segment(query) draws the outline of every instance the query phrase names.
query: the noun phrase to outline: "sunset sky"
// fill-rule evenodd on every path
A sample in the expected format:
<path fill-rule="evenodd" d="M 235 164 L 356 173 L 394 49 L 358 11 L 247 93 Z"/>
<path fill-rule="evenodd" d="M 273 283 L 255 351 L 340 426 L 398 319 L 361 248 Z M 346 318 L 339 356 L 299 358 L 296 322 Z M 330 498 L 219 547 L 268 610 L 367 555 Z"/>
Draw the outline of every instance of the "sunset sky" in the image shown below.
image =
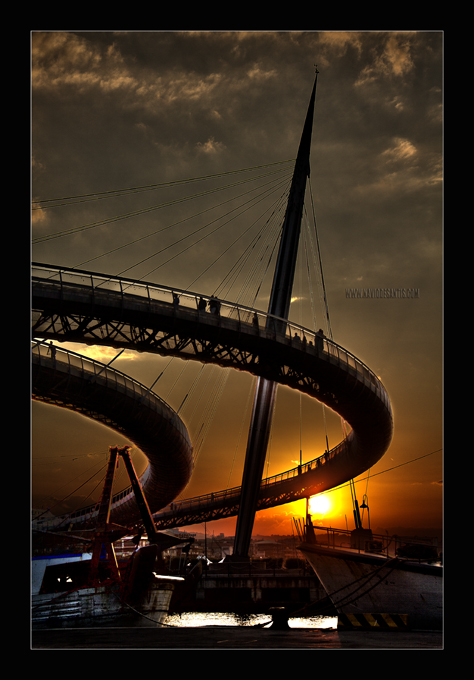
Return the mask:
<path fill-rule="evenodd" d="M 220 174 L 221 185 L 243 180 L 248 174 L 223 174 L 295 159 L 317 65 L 319 69 L 311 157 L 311 184 L 333 337 L 379 375 L 391 397 L 396 425 L 392 445 L 381 461 L 355 484 L 359 500 L 368 493 L 371 528 L 442 526 L 443 437 L 442 422 L 443 202 L 443 33 L 437 32 L 183 32 L 32 32 L 31 37 L 31 133 L 33 201 L 68 198 Z M 61 207 L 32 210 L 32 260 L 140 279 L 210 295 L 217 290 L 246 245 L 245 238 L 230 247 L 262 209 L 258 206 L 176 257 L 171 244 L 215 218 L 206 206 L 227 201 L 227 192 L 155 209 L 164 203 L 209 190 L 212 180 L 93 200 L 82 199 Z M 108 447 L 123 442 L 117 434 L 76 414 L 32 402 L 32 507 L 50 507 L 57 513 L 66 495 L 69 509 L 85 502 L 95 483 L 79 487 L 107 461 Z M 240 485 L 253 383 L 251 375 L 207 367 L 182 415 L 193 440 L 210 412 L 209 433 L 199 450 L 194 475 L 182 498 Z M 279 388 L 267 473 L 271 475 L 298 465 L 301 449 L 304 462 L 324 452 L 326 431 L 331 449 L 343 438 L 340 418 L 309 398 Z M 174 360 L 153 389 L 177 409 L 202 366 Z M 150 386 L 169 362 L 166 358 L 125 351 L 113 366 Z M 302 502 L 258 514 L 254 532 L 290 534 L 292 517 L 305 511 Z M 332 507 L 312 519 L 327 525 L 353 528 L 349 486 L 328 493 Z M 296 273 L 291 318 L 310 327 L 310 296 L 300 273 Z M 418 289 L 417 298 L 354 299 L 346 296 L 346 289 Z M 70 349 L 110 362 L 118 350 L 69 345 Z M 221 520 L 207 530 L 232 534 L 236 520 Z M 268 303 L 268 278 L 254 306 L 265 311 Z M 317 328 L 324 323 L 320 288 L 313 291 L 318 305 Z M 143 470 L 144 456 L 135 450 L 132 457 L 139 472 Z M 281 168 L 277 165 L 251 172 L 257 175 Z M 45 239 L 64 230 L 74 230 L 69 236 Z M 236 302 L 237 288 L 231 289 L 226 298 Z M 248 190 L 245 183 L 234 190 L 236 196 Z M 126 219 L 113 219 L 138 210 L 142 212 Z M 211 396 L 223 392 L 213 408 Z M 117 484 L 126 484 L 122 470 Z"/>

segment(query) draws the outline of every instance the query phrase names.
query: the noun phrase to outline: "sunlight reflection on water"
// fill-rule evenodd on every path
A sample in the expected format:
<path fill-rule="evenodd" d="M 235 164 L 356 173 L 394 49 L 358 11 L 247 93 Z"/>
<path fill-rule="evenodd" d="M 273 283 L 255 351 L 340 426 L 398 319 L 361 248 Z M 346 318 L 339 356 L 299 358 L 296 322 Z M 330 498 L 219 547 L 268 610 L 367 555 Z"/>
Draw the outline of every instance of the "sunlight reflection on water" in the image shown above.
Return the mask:
<path fill-rule="evenodd" d="M 259 614 L 239 615 L 231 613 L 207 612 L 188 612 L 190 613 L 174 614 L 168 615 L 164 622 L 167 626 L 184 627 L 225 626 L 252 626 L 261 625 L 267 623 L 270 625 L 272 621 L 271 615 L 267 614 Z M 290 618 L 288 622 L 289 628 L 306 628 L 329 629 L 337 628 L 337 617 L 313 616 L 314 617 L 294 618 Z"/>

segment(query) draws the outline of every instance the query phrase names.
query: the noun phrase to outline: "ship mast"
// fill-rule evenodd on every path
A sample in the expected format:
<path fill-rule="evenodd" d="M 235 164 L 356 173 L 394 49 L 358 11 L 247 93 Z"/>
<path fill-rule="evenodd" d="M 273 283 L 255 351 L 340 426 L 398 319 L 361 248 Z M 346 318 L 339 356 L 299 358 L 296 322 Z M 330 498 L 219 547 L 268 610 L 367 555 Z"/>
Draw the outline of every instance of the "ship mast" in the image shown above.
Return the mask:
<path fill-rule="evenodd" d="M 268 313 L 283 319 L 288 319 L 298 248 L 306 184 L 310 171 L 309 161 L 318 70 L 316 74 L 296 161 L 283 226 L 276 267 L 273 280 Z M 270 380 L 259 377 L 256 385 L 243 474 L 241 496 L 234 543 L 234 560 L 244 559 L 248 556 L 258 497 L 270 434 L 277 384 Z"/>

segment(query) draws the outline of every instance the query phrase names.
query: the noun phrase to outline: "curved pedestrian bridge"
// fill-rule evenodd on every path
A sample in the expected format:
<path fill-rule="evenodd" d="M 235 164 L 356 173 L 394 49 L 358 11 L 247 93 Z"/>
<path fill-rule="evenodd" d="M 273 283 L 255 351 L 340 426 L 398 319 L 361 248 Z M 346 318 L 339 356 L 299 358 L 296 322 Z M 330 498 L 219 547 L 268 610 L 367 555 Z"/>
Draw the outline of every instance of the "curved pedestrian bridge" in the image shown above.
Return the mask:
<path fill-rule="evenodd" d="M 308 394 L 338 413 L 352 427 L 349 435 L 336 447 L 311 463 L 286 473 L 286 479 L 263 480 L 260 490 L 259 509 L 321 492 L 352 479 L 371 467 L 384 455 L 392 439 L 393 419 L 389 397 L 379 378 L 355 356 L 334 342 L 292 322 L 243 306 L 181 290 L 92 272 L 35 264 L 32 270 L 32 337 L 115 347 L 214 364 L 248 372 Z M 178 503 L 161 493 L 158 482 L 145 491 L 155 514 L 158 526 L 177 526 L 237 514 L 240 488 Z M 169 465 L 178 464 L 176 452 L 169 451 Z M 136 441 L 141 435 L 137 432 L 131 440 Z M 225 441 L 223 447 L 223 467 L 225 463 Z"/>

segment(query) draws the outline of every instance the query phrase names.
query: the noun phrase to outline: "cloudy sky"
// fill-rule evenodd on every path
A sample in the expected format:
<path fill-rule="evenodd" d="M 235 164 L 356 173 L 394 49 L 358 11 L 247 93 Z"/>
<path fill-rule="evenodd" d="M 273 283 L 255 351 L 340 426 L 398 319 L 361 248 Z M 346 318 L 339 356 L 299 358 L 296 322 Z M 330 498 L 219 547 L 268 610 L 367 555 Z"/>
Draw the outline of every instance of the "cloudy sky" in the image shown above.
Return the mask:
<path fill-rule="evenodd" d="M 126 276 L 209 294 L 217 290 L 256 232 L 248 229 L 265 209 L 260 226 L 274 210 L 297 150 L 317 65 L 319 70 L 311 158 L 311 195 L 307 211 L 316 215 L 333 339 L 356 355 L 381 377 L 392 399 L 396 430 L 390 450 L 357 488 L 360 496 L 368 490 L 372 526 L 439 526 L 442 509 L 442 178 L 443 33 L 436 32 L 308 32 L 32 32 L 31 39 L 32 260 Z M 108 447 L 119 442 L 117 435 L 74 414 L 38 404 L 32 404 L 33 504 L 51 504 L 68 494 L 107 458 Z M 185 497 L 239 485 L 245 446 L 246 403 L 253 384 L 251 376 L 209 368 L 193 409 L 182 413 L 193 437 L 213 408 L 213 391 L 223 390 Z M 297 464 L 301 450 L 305 461 L 323 453 L 326 427 L 331 448 L 342 438 L 339 418 L 306 399 L 280 389 L 267 472 L 273 475 Z M 174 362 L 154 389 L 177 409 L 200 367 Z M 116 367 L 150 386 L 168 360 L 126 352 L 116 361 Z M 264 512 L 255 525 L 263 533 L 290 533 L 293 506 Z M 223 215 L 264 188 L 269 196 L 217 231 L 211 205 L 222 204 Z M 346 297 L 346 289 L 418 289 L 417 299 L 355 299 Z M 333 513 L 325 518 L 334 526 L 351 516 L 350 493 L 347 489 L 332 493 Z M 311 325 L 308 315 L 309 294 L 297 276 L 292 319 Z M 232 189 L 191 200 L 182 199 L 209 191 L 217 180 L 218 185 L 236 184 Z M 109 361 L 117 351 L 72 347 Z M 266 310 L 268 287 L 264 283 L 255 305 Z M 175 185 L 177 181 L 211 176 L 218 178 Z M 216 524 L 216 531 L 232 531 L 232 523 Z M 228 299 L 238 299 L 237 287 L 226 292 Z M 80 502 L 84 489 L 71 498 Z M 137 468 L 144 463 L 136 452 Z M 237 184 L 253 176 L 255 182 Z M 321 309 L 316 325 L 324 321 Z"/>

